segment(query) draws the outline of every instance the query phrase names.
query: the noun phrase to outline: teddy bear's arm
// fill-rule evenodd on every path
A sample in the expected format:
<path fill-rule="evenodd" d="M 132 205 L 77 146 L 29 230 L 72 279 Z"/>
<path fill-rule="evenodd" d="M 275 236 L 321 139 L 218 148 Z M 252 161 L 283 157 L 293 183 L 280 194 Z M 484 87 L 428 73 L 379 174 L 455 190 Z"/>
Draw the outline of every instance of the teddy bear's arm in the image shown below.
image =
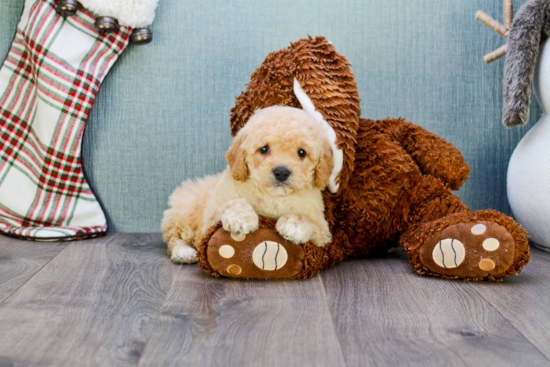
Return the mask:
<path fill-rule="evenodd" d="M 405 149 L 419 166 L 422 172 L 436 177 L 448 184 L 451 189 L 455 190 L 459 189 L 469 176 L 470 169 L 459 150 L 442 138 L 434 134 L 429 132 L 423 128 L 401 119 L 387 119 L 380 122 L 379 127 L 382 131 L 388 134 Z"/>

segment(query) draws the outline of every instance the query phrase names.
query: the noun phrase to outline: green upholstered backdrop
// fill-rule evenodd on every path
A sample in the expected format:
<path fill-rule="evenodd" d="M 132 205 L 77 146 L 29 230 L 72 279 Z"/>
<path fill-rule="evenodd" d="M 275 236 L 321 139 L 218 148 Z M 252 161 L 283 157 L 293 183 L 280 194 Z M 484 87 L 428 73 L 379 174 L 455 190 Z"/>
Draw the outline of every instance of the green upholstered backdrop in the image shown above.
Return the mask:
<path fill-rule="evenodd" d="M 225 0 L 161 0 L 153 27 L 154 43 L 144 46 L 130 46 L 108 76 L 97 97 L 84 138 L 84 159 L 87 172 L 107 211 L 112 232 L 157 232 L 169 194 L 184 179 L 217 172 L 225 167 L 224 154 L 230 143 L 229 110 L 254 71 L 269 52 L 288 46 L 291 41 L 310 35 L 325 35 L 353 65 L 362 101 L 363 116 L 373 119 L 402 116 L 447 139 L 461 150 L 472 169 L 471 177 L 459 194 L 472 209 L 493 208 L 510 214 L 506 193 L 506 175 L 508 160 L 515 146 L 540 115 L 540 108 L 535 104 L 529 126 L 509 131 L 501 125 L 503 59 L 486 67 L 482 59 L 484 54 L 502 45 L 503 39 L 473 19 L 478 8 L 502 21 L 502 1 L 494 0 L 279 0 L 275 1 Z M 0 0 L 0 60 L 7 54 L 23 5 L 23 0 Z M 518 8 L 524 1 L 514 1 Z"/>

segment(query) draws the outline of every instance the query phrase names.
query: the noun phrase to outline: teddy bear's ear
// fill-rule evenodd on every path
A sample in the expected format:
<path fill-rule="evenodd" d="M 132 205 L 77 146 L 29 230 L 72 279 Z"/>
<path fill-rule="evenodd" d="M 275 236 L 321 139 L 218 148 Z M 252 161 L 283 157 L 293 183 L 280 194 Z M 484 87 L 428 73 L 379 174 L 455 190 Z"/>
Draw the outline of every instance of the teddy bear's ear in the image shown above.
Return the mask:
<path fill-rule="evenodd" d="M 242 145 L 247 136 L 242 132 L 234 138 L 233 142 L 226 155 L 226 159 L 232 174 L 233 178 L 238 181 L 244 181 L 248 178 L 249 174 L 249 170 L 246 161 L 246 152 Z"/>
<path fill-rule="evenodd" d="M 300 104 L 293 92 L 293 76 L 291 72 L 293 68 L 290 50 L 287 48 L 269 54 L 259 68 L 251 74 L 250 82 L 247 84 L 247 88 L 236 99 L 235 105 L 231 110 L 230 126 L 232 135 L 235 136 L 241 128 L 245 125 L 256 110 L 276 105 L 300 108 Z"/>
<path fill-rule="evenodd" d="M 333 45 L 323 37 L 308 37 L 293 43 L 288 48 L 269 54 L 263 63 L 252 75 L 246 90 L 237 98 L 236 104 L 231 111 L 231 131 L 234 136 L 245 125 L 255 110 L 276 105 L 307 109 L 303 104 L 305 100 L 310 106 L 308 112 L 313 113 L 319 123 L 325 124 L 328 129 L 332 131 L 336 168 L 329 186 L 331 192 L 341 191 L 345 188 L 353 170 L 355 145 L 360 115 L 360 101 L 354 76 L 350 69 L 350 64 L 345 57 L 337 53 Z M 302 94 L 302 99 L 297 98 L 296 93 Z"/>
<path fill-rule="evenodd" d="M 302 91 L 306 99 L 298 97 L 302 107 L 307 110 L 306 104 L 311 103 L 315 112 L 310 111 L 313 115 L 322 114 L 322 123 L 327 125 L 334 135 L 334 156 L 336 173 L 329 184 L 329 190 L 334 193 L 345 189 L 353 171 L 355 154 L 355 142 L 359 126 L 360 108 L 360 101 L 354 75 L 350 69 L 351 65 L 344 56 L 336 52 L 334 46 L 323 37 L 317 37 L 313 39 L 302 39 L 292 44 L 290 48 L 293 59 L 295 83 L 294 93 L 300 95 L 298 91 Z"/>
<path fill-rule="evenodd" d="M 537 60 L 539 55 L 543 32 L 550 30 L 549 22 L 550 0 L 532 0 L 522 6 L 518 12 L 509 30 L 507 56 L 506 55 L 504 82 L 503 124 L 508 127 L 523 125 L 528 121 L 531 98 L 531 88 Z"/>

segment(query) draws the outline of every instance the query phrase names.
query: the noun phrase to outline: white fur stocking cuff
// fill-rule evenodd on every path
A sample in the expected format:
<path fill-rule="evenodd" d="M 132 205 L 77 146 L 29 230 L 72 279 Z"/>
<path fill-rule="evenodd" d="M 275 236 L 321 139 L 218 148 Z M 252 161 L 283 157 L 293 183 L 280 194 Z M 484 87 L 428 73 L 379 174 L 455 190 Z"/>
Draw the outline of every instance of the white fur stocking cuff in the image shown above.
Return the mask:
<path fill-rule="evenodd" d="M 134 28 L 145 27 L 149 25 L 153 22 L 155 15 L 155 11 L 159 0 L 78 0 L 84 8 L 98 16 L 106 16 L 115 18 L 121 25 Z"/>

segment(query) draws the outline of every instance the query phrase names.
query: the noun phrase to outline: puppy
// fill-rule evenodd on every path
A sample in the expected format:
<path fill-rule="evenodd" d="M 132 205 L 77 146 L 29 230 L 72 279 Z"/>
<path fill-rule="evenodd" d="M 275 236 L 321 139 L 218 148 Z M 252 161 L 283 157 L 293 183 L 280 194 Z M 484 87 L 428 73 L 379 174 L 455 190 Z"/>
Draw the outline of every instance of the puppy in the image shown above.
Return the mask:
<path fill-rule="evenodd" d="M 195 246 L 211 226 L 221 221 L 225 230 L 236 235 L 245 235 L 259 229 L 259 215 L 277 220 L 276 229 L 286 240 L 298 244 L 310 241 L 321 247 L 331 241 L 331 234 L 324 216 L 324 204 L 321 191 L 327 186 L 334 165 L 331 148 L 326 133 L 316 120 L 303 110 L 290 107 L 273 106 L 256 112 L 236 136 L 226 155 L 228 166 L 222 173 L 193 181 L 185 181 L 169 198 L 169 209 L 165 211 L 162 223 L 163 238 L 168 243 L 168 253 L 174 263 L 197 263 L 197 252 Z"/>

